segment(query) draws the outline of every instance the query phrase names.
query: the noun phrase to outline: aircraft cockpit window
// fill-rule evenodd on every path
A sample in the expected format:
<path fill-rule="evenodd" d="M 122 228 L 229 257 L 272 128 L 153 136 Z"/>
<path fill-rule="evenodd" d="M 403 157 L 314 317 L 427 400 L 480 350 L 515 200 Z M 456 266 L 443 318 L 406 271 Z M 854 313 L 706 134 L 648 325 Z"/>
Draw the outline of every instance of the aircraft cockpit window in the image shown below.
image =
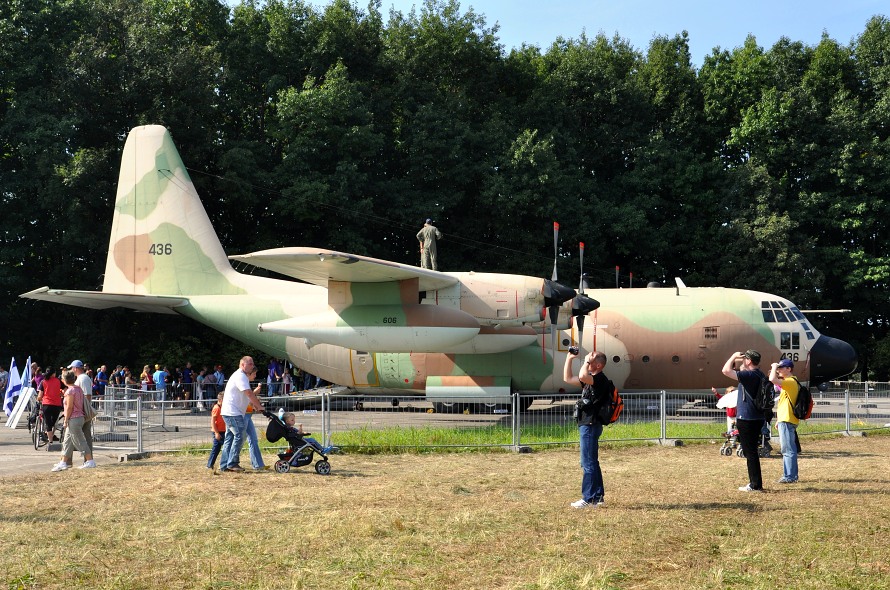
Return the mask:
<path fill-rule="evenodd" d="M 808 324 L 802 322 L 801 325 L 802 326 L 804 330 L 808 340 L 814 340 L 815 338 Z"/>
<path fill-rule="evenodd" d="M 796 332 L 782 332 L 780 335 L 780 349 L 787 350 L 800 350 L 800 334 Z"/>
<path fill-rule="evenodd" d="M 761 305 L 763 318 L 765 322 L 770 323 L 777 322 L 782 323 L 795 322 L 799 319 L 804 319 L 801 313 L 794 308 L 789 308 L 783 301 L 762 301 Z"/>

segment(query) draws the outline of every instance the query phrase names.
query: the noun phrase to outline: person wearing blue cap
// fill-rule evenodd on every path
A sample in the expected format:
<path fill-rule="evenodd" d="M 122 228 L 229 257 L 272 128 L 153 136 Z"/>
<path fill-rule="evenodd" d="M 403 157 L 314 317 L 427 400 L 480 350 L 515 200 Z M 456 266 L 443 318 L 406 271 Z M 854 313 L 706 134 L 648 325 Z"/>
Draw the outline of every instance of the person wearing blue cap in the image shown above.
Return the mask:
<path fill-rule="evenodd" d="M 772 363 L 769 377 L 770 381 L 782 387 L 776 409 L 777 419 L 777 427 L 780 439 L 780 447 L 783 458 L 783 477 L 777 481 L 781 484 L 794 483 L 798 481 L 798 440 L 796 431 L 799 421 L 794 414 L 793 406 L 797 399 L 800 385 L 798 379 L 793 375 L 794 363 L 788 358 Z"/>
<path fill-rule="evenodd" d="M 432 219 L 427 218 L 423 227 L 417 234 L 417 238 L 421 246 L 421 267 L 427 269 L 438 270 L 437 265 L 437 240 L 442 239 L 443 235 L 432 223 Z"/>

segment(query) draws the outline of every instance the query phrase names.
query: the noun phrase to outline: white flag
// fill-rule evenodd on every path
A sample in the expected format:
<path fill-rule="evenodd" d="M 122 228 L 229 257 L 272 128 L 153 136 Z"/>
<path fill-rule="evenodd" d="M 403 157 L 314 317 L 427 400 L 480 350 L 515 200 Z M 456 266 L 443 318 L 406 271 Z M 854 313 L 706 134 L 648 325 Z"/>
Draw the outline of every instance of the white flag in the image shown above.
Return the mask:
<path fill-rule="evenodd" d="M 13 357 L 10 364 L 8 382 L 4 397 L 3 408 L 6 416 L 11 416 L 14 406 L 14 398 L 21 394 L 22 386 L 22 382 L 15 362 L 15 358 Z"/>
<path fill-rule="evenodd" d="M 23 369 L 21 375 L 21 385 L 23 392 L 26 388 L 31 387 L 31 381 L 33 376 L 31 373 L 31 366 L 32 364 L 30 355 L 28 356 L 25 367 Z"/>

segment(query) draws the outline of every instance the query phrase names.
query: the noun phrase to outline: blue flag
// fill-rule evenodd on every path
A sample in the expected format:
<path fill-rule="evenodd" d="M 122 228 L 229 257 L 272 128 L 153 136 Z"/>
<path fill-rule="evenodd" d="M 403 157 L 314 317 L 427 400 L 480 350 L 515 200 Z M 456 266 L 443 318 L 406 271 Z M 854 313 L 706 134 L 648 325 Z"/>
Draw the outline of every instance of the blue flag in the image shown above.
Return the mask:
<path fill-rule="evenodd" d="M 3 407 L 6 416 L 11 416 L 14 407 L 15 399 L 21 392 L 22 386 L 22 382 L 15 362 L 15 358 L 13 357 L 10 364 L 8 384 L 5 393 Z"/>

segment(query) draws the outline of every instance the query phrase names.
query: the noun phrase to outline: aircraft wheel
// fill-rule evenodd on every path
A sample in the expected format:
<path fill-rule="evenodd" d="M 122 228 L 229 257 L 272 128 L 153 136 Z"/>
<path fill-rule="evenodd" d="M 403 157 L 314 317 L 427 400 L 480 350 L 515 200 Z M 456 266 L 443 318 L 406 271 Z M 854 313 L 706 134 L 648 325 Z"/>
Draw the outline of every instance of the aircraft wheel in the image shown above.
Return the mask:
<path fill-rule="evenodd" d="M 288 461 L 282 460 L 278 460 L 275 464 L 274 468 L 277 473 L 288 473 L 290 469 L 290 465 Z"/>
<path fill-rule="evenodd" d="M 358 401 L 354 403 L 353 409 L 356 411 L 362 411 L 364 407 L 362 401 Z"/>
<path fill-rule="evenodd" d="M 450 402 L 434 402 L 433 405 L 436 413 L 451 414 L 462 414 L 466 408 L 467 410 L 467 404 Z"/>
<path fill-rule="evenodd" d="M 331 471 L 331 467 L 329 462 L 325 460 L 320 460 L 316 462 L 315 467 L 316 472 L 320 475 L 329 475 Z"/>

